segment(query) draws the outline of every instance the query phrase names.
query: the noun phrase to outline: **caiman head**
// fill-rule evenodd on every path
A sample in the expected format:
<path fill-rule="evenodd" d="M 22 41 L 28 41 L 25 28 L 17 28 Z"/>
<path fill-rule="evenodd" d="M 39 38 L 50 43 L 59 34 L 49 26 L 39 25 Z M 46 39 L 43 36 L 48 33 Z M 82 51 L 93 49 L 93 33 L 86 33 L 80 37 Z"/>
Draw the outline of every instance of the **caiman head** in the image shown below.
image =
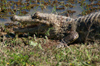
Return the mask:
<path fill-rule="evenodd" d="M 44 14 L 43 16 L 43 13 L 39 13 L 39 14 L 38 16 L 38 12 L 33 15 L 25 16 L 19 16 L 15 15 L 12 17 L 11 18 L 11 19 L 14 23 L 15 21 L 19 22 L 22 26 L 21 26 L 17 28 L 15 28 L 13 29 L 15 33 L 27 33 L 36 34 L 34 33 L 39 34 L 50 34 L 48 33 L 52 34 L 49 36 L 55 36 L 53 35 L 57 34 L 57 32 L 59 28 L 60 27 L 56 25 L 58 24 L 53 23 L 53 19 L 50 17 L 48 16 L 50 15 Z M 57 20 L 56 17 L 55 20 Z"/>
<path fill-rule="evenodd" d="M 71 24 L 74 19 L 72 19 L 72 18 L 60 15 L 53 14 L 43 13 L 36 12 L 34 15 L 24 16 L 19 16 L 15 15 L 12 17 L 11 18 L 12 21 L 17 21 L 23 25 L 24 25 L 24 26 L 20 28 L 20 27 L 16 29 L 14 27 L 14 31 L 17 33 L 30 33 L 35 34 L 33 33 L 42 34 L 48 34 L 46 33 L 50 34 L 50 37 L 56 38 L 60 37 L 59 38 L 63 37 L 66 32 L 66 30 L 69 28 L 67 28 L 70 22 Z"/>

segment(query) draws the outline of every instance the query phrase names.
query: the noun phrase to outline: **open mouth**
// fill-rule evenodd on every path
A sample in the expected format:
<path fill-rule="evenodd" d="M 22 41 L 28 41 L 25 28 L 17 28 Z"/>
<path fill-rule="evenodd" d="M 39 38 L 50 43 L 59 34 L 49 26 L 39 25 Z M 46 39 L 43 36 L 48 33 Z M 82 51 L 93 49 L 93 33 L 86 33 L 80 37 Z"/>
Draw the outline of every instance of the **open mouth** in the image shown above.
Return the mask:
<path fill-rule="evenodd" d="M 36 20 L 33 22 L 26 22 L 12 23 L 7 23 L 5 24 L 7 28 L 12 28 L 14 32 L 19 33 L 38 33 L 36 32 L 43 34 L 47 31 L 45 30 L 48 30 L 51 26 L 44 23 L 42 23 L 38 20 L 37 22 Z M 38 21 L 39 21 L 39 22 L 38 23 Z"/>
<path fill-rule="evenodd" d="M 42 32 L 46 32 L 49 28 L 53 27 L 54 23 L 52 23 L 52 20 L 51 17 L 47 14 L 44 15 L 43 13 L 36 13 L 32 16 L 30 14 L 29 16 L 17 16 L 17 15 L 15 15 L 13 17 L 11 17 L 11 21 L 15 22 L 16 21 L 19 22 L 19 24 L 17 24 L 17 27 L 12 27 L 14 28 L 13 31 L 15 31 L 15 32 L 21 32 L 24 33 L 24 32 L 27 33 L 28 31 L 29 33 L 41 32 L 42 33 Z M 45 15 L 47 15 L 45 16 Z M 46 16 L 48 16 L 46 17 Z"/>

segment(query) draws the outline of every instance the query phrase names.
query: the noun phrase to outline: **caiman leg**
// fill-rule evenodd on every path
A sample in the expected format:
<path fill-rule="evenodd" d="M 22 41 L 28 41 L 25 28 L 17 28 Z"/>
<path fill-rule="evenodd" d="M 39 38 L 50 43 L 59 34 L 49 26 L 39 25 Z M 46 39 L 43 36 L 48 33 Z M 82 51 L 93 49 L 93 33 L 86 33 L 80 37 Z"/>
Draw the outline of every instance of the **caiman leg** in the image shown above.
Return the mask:
<path fill-rule="evenodd" d="M 79 35 L 76 31 L 69 31 L 69 35 L 64 37 L 61 41 L 60 44 L 57 45 L 57 48 L 65 47 L 69 44 L 73 42 L 77 39 L 78 39 Z"/>

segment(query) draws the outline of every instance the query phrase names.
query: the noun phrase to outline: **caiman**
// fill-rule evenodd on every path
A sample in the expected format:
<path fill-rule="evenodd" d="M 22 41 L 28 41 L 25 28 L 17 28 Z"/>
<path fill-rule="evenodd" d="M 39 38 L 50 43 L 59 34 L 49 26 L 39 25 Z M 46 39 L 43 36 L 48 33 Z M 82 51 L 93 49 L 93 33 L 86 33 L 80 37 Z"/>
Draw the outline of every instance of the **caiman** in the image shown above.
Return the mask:
<path fill-rule="evenodd" d="M 78 42 L 88 42 L 86 41 L 90 42 L 88 41 L 94 42 L 96 40 L 100 41 L 100 12 L 95 12 L 88 15 L 79 17 L 77 18 L 73 18 L 60 15 L 44 13 L 37 12 L 33 15 L 25 16 L 19 16 L 15 15 L 12 17 L 11 18 L 12 21 L 17 21 L 26 26 L 22 27 L 23 28 L 16 28 L 12 29 L 16 32 L 14 33 L 27 33 L 36 34 L 36 33 L 41 35 L 45 35 L 49 37 L 47 38 L 56 39 L 57 39 L 61 41 L 61 42 L 58 46 L 58 47 L 65 46 L 68 44 L 69 44 L 75 41 Z"/>

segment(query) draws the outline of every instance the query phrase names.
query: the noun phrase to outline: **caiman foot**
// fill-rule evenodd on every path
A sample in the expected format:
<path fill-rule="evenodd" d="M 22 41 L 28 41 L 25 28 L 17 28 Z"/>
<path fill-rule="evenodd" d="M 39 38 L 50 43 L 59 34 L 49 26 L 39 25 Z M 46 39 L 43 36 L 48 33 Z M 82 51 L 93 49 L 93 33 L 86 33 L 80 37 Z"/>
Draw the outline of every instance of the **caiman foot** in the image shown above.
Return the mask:
<path fill-rule="evenodd" d="M 72 43 L 77 39 L 78 39 L 79 36 L 77 32 L 75 31 L 70 31 L 69 35 L 64 37 L 61 41 L 61 42 L 58 46 L 57 44 L 57 48 L 61 48 L 66 47 L 70 44 Z"/>

